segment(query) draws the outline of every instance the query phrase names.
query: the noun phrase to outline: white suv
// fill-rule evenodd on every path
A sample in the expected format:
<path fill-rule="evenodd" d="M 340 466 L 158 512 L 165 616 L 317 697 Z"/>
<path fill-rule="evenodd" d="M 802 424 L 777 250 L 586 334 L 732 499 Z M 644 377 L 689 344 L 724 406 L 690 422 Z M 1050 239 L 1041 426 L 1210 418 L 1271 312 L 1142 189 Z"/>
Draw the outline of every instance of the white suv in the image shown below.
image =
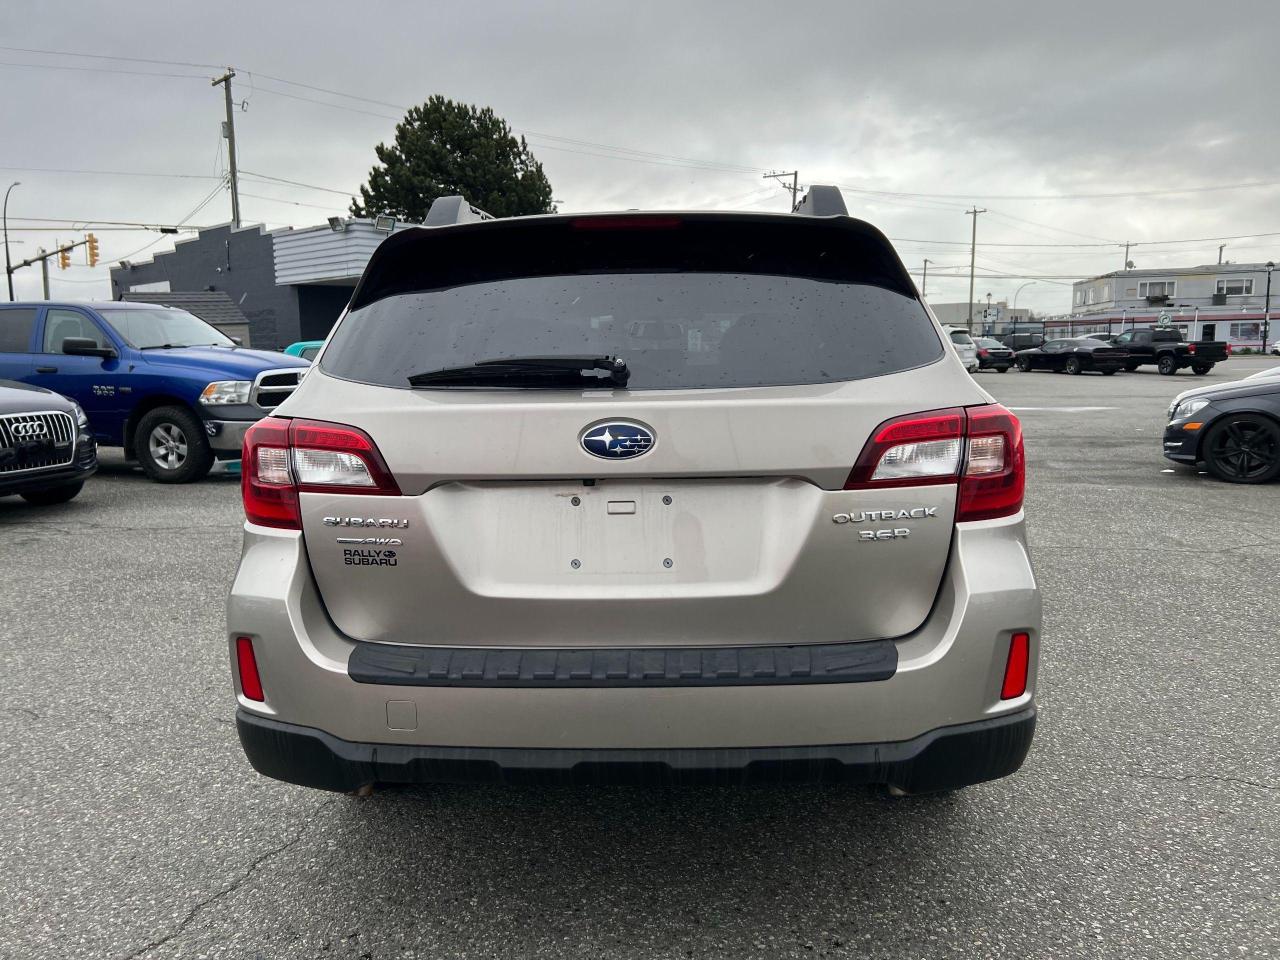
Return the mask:
<path fill-rule="evenodd" d="M 980 364 L 977 345 L 969 333 L 962 328 L 952 327 L 947 327 L 946 330 L 956 353 L 960 358 L 967 372 L 974 373 L 979 369 Z"/>

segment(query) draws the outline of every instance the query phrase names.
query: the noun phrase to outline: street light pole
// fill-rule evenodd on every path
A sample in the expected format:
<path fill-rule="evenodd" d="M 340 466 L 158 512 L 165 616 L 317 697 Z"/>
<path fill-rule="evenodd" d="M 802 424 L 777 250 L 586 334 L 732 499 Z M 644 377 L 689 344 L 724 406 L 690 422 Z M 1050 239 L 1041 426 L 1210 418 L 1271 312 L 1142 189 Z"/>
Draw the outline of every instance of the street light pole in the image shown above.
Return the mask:
<path fill-rule="evenodd" d="M 921 289 L 921 294 L 922 298 L 925 296 L 927 288 L 927 270 L 928 266 L 931 261 L 926 257 L 923 262 L 923 269 Z"/>
<path fill-rule="evenodd" d="M 7 206 L 9 194 L 14 187 L 21 184 L 15 181 L 7 189 L 4 196 L 2 216 L 3 222 L 3 239 L 5 251 L 5 262 L 9 301 L 15 301 L 7 227 Z"/>
<path fill-rule="evenodd" d="M 1016 309 L 1018 296 L 1022 290 L 1031 285 L 1034 285 L 1037 281 L 1032 280 L 1024 283 L 1017 288 L 1013 297 L 1011 309 Z"/>
<path fill-rule="evenodd" d="M 1266 262 L 1267 277 L 1263 323 L 1262 326 L 1262 353 L 1265 355 L 1267 351 L 1267 342 L 1269 334 L 1269 317 L 1272 273 L 1274 269 L 1275 265 L 1273 261 Z"/>

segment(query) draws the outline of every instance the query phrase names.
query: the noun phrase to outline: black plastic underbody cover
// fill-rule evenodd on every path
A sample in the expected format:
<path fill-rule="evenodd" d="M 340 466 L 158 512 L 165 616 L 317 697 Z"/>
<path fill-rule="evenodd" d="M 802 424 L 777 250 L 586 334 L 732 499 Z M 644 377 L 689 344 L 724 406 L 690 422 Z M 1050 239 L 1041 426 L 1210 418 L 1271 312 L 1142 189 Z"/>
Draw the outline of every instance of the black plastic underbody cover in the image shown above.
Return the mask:
<path fill-rule="evenodd" d="M 347 662 L 350 678 L 359 683 L 410 686 L 525 688 L 626 687 L 674 687 L 730 685 L 768 685 L 867 682 L 889 679 L 897 672 L 897 647 L 891 640 L 833 644 L 724 647 L 553 649 L 417 647 L 358 641 Z"/>

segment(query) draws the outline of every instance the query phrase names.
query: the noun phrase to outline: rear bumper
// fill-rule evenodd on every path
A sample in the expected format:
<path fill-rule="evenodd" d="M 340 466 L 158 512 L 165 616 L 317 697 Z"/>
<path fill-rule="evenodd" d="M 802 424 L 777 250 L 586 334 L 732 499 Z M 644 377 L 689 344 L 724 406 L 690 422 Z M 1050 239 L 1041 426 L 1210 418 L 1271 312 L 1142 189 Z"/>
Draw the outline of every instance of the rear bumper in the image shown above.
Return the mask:
<path fill-rule="evenodd" d="M 790 652 L 804 647 L 799 660 L 770 647 L 704 649 L 667 647 L 665 660 L 648 663 L 650 651 L 628 650 L 625 664 L 611 651 L 558 650 L 544 663 L 545 643 L 519 658 L 510 648 L 485 650 L 361 643 L 340 633 L 326 614 L 300 533 L 246 525 L 244 554 L 228 602 L 229 661 L 244 722 L 272 721 L 343 752 L 342 744 L 375 745 L 381 759 L 394 747 L 436 755 L 481 756 L 477 751 L 567 751 L 597 758 L 618 750 L 635 759 L 646 750 L 679 757 L 697 751 L 747 750 L 737 768 L 757 761 L 759 750 L 783 751 L 786 760 L 840 754 L 849 746 L 914 743 L 941 730 L 998 720 L 1033 709 L 1040 644 L 1040 601 L 1019 516 L 955 526 L 947 567 L 931 612 L 921 627 L 897 639 L 821 647 L 779 638 Z M 1023 630 L 1031 635 L 1027 692 L 1009 701 L 999 696 L 1012 635 Z M 248 700 L 237 685 L 235 638 L 251 638 L 267 701 Z M 258 767 L 271 775 L 282 766 L 264 760 Z M 697 662 L 678 659 L 699 652 Z"/>
<path fill-rule="evenodd" d="M 320 731 L 238 711 L 236 720 L 241 743 L 253 767 L 265 776 L 313 788 L 348 792 L 373 783 L 406 784 L 440 782 L 477 783 L 707 783 L 828 782 L 891 785 L 913 793 L 945 790 L 1007 776 L 1019 769 L 1029 750 L 1036 723 L 1036 708 L 1032 707 L 988 720 L 936 729 L 906 741 L 782 747 L 667 749 L 478 748 L 350 742 Z"/>

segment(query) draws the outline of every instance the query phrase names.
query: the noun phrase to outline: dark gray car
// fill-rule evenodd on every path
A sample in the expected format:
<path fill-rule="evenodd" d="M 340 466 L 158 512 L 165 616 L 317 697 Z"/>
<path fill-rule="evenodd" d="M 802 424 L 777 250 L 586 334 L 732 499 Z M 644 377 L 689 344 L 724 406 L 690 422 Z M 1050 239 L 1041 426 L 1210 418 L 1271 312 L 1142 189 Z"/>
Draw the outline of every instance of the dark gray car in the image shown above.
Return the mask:
<path fill-rule="evenodd" d="M 12 381 L 0 380 L 0 496 L 19 495 L 32 504 L 50 505 L 68 501 L 79 493 L 85 480 L 97 470 L 96 448 L 84 411 L 73 401 L 46 389 Z"/>

